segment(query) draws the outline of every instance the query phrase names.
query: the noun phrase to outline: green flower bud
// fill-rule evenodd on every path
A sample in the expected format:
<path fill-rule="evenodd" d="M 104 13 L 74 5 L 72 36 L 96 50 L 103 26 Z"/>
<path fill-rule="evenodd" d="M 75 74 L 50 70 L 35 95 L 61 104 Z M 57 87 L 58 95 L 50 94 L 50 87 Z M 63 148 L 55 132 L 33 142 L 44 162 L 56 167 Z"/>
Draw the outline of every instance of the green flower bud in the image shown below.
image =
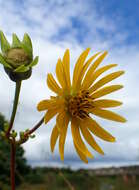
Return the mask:
<path fill-rule="evenodd" d="M 22 130 L 20 133 L 20 139 L 23 140 L 24 138 L 24 132 Z"/>
<path fill-rule="evenodd" d="M 26 133 L 29 132 L 29 129 L 26 129 L 25 131 Z"/>
<path fill-rule="evenodd" d="M 17 132 L 14 130 L 12 130 L 11 136 L 14 138 L 18 137 L 17 136 Z"/>
<path fill-rule="evenodd" d="M 29 137 L 33 139 L 34 138 L 37 136 L 34 134 L 29 136 Z"/>
<path fill-rule="evenodd" d="M 0 35 L 1 49 L 2 53 L 0 53 L 0 63 L 3 64 L 4 68 L 10 79 L 16 82 L 19 81 L 27 79 L 31 76 L 32 71 L 32 67 L 36 65 L 38 62 L 38 56 L 36 56 L 33 60 L 33 54 L 32 43 L 30 38 L 28 34 L 24 34 L 23 40 L 21 42 L 18 38 L 16 34 L 13 34 L 13 37 L 12 44 L 10 45 L 2 31 L 0 31 Z"/>

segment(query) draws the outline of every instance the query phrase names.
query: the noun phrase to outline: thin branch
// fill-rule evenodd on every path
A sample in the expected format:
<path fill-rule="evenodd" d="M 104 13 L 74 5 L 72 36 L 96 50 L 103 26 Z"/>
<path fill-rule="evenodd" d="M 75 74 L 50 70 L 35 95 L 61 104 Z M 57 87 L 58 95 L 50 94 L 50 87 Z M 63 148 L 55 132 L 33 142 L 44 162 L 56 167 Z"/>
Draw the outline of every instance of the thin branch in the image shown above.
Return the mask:
<path fill-rule="evenodd" d="M 35 131 L 42 125 L 44 121 L 44 117 L 42 117 L 42 119 L 31 129 L 25 134 L 25 136 L 32 135 L 30 134 L 34 133 L 34 131 Z"/>
<path fill-rule="evenodd" d="M 29 136 L 34 132 L 43 124 L 44 120 L 44 115 L 41 120 L 31 129 L 26 132 L 25 133 L 23 138 L 20 138 L 17 142 L 16 140 L 16 144 L 20 145 L 21 144 L 25 143 L 28 139 Z"/>
<path fill-rule="evenodd" d="M 27 137 L 37 130 L 43 123 L 44 121 L 44 116 L 32 129 L 27 132 L 26 132 L 24 136 Z"/>

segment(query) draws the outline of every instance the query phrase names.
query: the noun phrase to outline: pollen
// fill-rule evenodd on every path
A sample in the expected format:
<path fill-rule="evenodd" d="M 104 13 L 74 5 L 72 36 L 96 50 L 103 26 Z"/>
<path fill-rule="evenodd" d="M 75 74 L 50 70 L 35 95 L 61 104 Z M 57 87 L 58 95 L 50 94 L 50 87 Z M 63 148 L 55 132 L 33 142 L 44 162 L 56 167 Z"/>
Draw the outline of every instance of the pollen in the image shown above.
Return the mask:
<path fill-rule="evenodd" d="M 74 96 L 70 96 L 72 97 L 68 100 L 68 110 L 71 116 L 73 117 L 77 117 L 81 119 L 83 119 L 89 117 L 89 109 L 93 107 L 93 99 L 89 96 L 89 92 L 87 91 L 80 91 L 79 93 Z"/>

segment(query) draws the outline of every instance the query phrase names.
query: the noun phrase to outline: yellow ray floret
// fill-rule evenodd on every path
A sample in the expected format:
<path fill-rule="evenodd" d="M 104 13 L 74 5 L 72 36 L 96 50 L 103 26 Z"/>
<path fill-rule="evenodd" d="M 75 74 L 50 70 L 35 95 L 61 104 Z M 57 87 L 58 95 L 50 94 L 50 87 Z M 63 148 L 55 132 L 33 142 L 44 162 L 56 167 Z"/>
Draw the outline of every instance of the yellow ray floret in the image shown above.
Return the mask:
<path fill-rule="evenodd" d="M 101 52 L 96 53 L 87 60 L 90 49 L 91 48 L 87 48 L 78 58 L 73 72 L 73 78 L 71 84 L 70 71 L 70 55 L 69 50 L 66 50 L 62 59 L 59 58 L 56 65 L 56 74 L 57 80 L 55 80 L 52 74 L 47 74 L 47 84 L 50 89 L 57 95 L 52 97 L 48 100 L 41 100 L 37 106 L 38 111 L 46 111 L 44 118 L 44 122 L 47 123 L 54 117 L 56 116 L 56 124 L 52 131 L 50 143 L 51 147 L 51 151 L 53 152 L 57 141 L 59 142 L 59 151 L 61 160 L 64 160 L 64 147 L 66 140 L 67 132 L 69 124 L 71 123 L 71 130 L 73 141 L 74 146 L 76 151 L 80 158 L 82 160 L 86 163 L 88 163 L 88 158 L 93 158 L 93 154 L 89 151 L 88 146 L 85 144 L 84 139 L 94 150 L 103 155 L 104 153 L 103 151 L 96 141 L 94 135 L 105 141 L 111 142 L 115 142 L 115 138 L 108 132 L 104 129 L 93 119 L 93 114 L 104 119 L 110 120 L 123 123 L 126 122 L 126 119 L 118 114 L 106 109 L 113 107 L 117 107 L 123 104 L 121 102 L 116 100 L 108 99 L 100 99 L 104 96 L 114 92 L 124 87 L 118 84 L 111 85 L 107 86 L 107 84 L 124 74 L 124 71 L 120 71 L 112 72 L 101 78 L 102 79 L 97 80 L 102 74 L 111 69 L 117 66 L 117 64 L 109 64 L 105 66 L 99 67 L 99 66 L 107 54 L 107 51 Z"/>

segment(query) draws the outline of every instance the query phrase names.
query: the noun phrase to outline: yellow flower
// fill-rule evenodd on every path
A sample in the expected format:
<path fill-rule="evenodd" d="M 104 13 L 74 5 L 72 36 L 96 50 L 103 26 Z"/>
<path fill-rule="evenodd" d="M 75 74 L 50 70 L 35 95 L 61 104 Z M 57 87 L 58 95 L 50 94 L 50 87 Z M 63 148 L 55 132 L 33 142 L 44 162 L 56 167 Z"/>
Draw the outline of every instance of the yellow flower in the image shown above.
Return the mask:
<path fill-rule="evenodd" d="M 92 117 L 91 119 L 91 114 L 110 120 L 120 122 L 125 122 L 126 120 L 121 116 L 113 112 L 106 109 L 105 108 L 120 106 L 122 103 L 118 101 L 114 100 L 106 99 L 98 99 L 104 96 L 118 90 L 122 88 L 122 85 L 117 85 L 103 86 L 106 84 L 120 76 L 125 72 L 121 71 L 114 72 L 103 77 L 99 80 L 96 79 L 103 73 L 116 66 L 116 64 L 111 64 L 98 68 L 98 67 L 104 58 L 107 54 L 107 52 L 101 53 L 97 53 L 91 57 L 86 61 L 87 56 L 90 50 L 88 47 L 80 56 L 77 61 L 74 70 L 72 84 L 70 77 L 70 59 L 69 50 L 66 50 L 64 55 L 63 60 L 59 59 L 56 66 L 56 76 L 59 83 L 57 83 L 52 74 L 48 74 L 47 78 L 47 82 L 48 86 L 57 96 L 53 96 L 48 100 L 44 100 L 39 103 L 37 107 L 38 111 L 42 111 L 47 110 L 44 118 L 45 124 L 56 115 L 56 124 L 52 130 L 51 139 L 51 150 L 53 153 L 56 142 L 59 138 L 59 149 L 61 160 L 65 159 L 64 158 L 64 147 L 67 131 L 68 126 L 71 121 L 71 129 L 73 141 L 76 151 L 82 160 L 87 163 L 88 162 L 87 158 L 93 158 L 93 156 L 84 143 L 81 137 L 83 137 L 90 146 L 100 154 L 105 154 L 100 147 L 96 142 L 93 136 L 94 135 L 106 141 L 112 142 L 116 141 L 114 137 L 100 126 Z M 91 64 L 92 60 L 95 63 Z"/>

